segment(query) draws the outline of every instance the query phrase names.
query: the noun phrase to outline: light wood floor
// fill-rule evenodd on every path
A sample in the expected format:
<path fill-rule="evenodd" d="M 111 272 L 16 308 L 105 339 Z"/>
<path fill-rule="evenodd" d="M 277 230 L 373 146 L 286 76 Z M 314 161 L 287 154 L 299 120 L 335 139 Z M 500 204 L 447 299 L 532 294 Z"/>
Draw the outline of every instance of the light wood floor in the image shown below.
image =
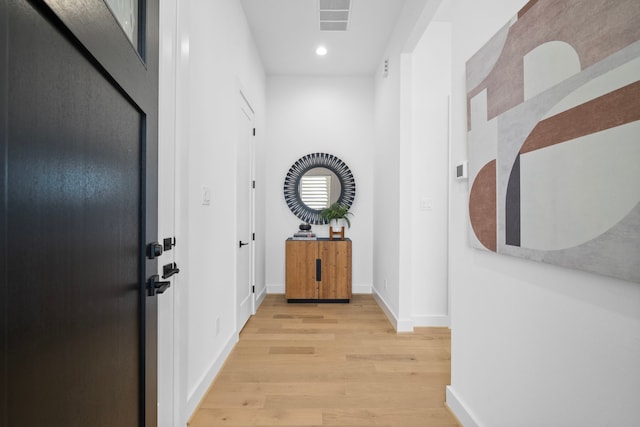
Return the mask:
<path fill-rule="evenodd" d="M 240 340 L 189 423 L 189 427 L 235 426 L 381 426 L 394 427 L 437 426 L 441 427 L 460 426 L 445 405 L 445 387 L 450 381 L 450 331 L 446 328 L 420 328 L 411 334 L 397 334 L 373 298 L 368 295 L 354 295 L 351 304 L 287 304 L 283 295 L 269 295 L 241 333 Z"/>

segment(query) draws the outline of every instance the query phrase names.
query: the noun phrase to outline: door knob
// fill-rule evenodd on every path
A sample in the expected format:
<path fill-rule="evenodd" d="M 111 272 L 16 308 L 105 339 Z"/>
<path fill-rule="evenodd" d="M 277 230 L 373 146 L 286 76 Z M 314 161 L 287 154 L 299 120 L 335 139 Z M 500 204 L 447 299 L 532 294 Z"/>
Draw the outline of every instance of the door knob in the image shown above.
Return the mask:
<path fill-rule="evenodd" d="M 170 286 L 170 281 L 160 281 L 160 277 L 157 275 L 152 275 L 147 282 L 148 292 L 148 296 L 154 296 L 157 294 L 161 294 L 165 292 Z"/>

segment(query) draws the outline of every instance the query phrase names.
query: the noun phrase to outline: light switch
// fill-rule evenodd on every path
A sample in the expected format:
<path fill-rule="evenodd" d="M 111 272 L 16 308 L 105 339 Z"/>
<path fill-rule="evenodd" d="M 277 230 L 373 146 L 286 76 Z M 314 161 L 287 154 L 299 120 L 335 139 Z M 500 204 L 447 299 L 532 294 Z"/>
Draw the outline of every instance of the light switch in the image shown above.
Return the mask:
<path fill-rule="evenodd" d="M 456 178 L 460 180 L 462 180 L 467 179 L 468 175 L 468 161 L 465 160 L 456 165 Z"/>

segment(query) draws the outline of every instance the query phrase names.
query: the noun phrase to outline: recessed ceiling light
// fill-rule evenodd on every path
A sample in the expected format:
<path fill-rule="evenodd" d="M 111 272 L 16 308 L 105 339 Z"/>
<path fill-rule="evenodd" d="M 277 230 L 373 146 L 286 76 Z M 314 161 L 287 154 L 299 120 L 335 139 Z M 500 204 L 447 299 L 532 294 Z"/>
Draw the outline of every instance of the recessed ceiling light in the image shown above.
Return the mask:
<path fill-rule="evenodd" d="M 323 56 L 327 54 L 327 49 L 323 46 L 319 46 L 316 50 L 316 54 L 320 56 Z"/>

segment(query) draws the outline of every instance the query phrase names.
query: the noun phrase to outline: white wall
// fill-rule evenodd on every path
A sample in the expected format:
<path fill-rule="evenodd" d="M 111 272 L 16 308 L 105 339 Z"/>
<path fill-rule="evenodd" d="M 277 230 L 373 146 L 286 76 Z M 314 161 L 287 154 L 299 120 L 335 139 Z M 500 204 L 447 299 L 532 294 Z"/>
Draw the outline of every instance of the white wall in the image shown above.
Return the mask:
<path fill-rule="evenodd" d="M 412 54 L 412 113 L 413 117 L 411 153 L 411 242 L 411 315 L 414 326 L 449 326 L 448 287 L 447 227 L 448 217 L 448 185 L 450 171 L 448 167 L 449 141 L 449 99 L 451 83 L 451 24 L 443 22 L 431 22 Z"/>
<path fill-rule="evenodd" d="M 389 71 L 387 77 L 382 77 L 382 69 L 377 72 L 376 79 L 374 109 L 375 135 L 374 142 L 373 185 L 375 189 L 373 207 L 375 213 L 373 226 L 376 231 L 373 237 L 373 285 L 376 296 L 383 301 L 383 305 L 397 315 L 399 308 L 399 213 L 400 161 L 399 157 L 400 119 L 400 98 L 399 94 L 400 80 L 399 54 L 392 57 L 387 55 Z"/>
<path fill-rule="evenodd" d="M 640 422 L 640 285 L 596 275 L 475 250 L 468 246 L 467 185 L 451 178 L 450 247 L 450 281 L 452 301 L 452 385 L 448 388 L 447 401 L 466 426 L 638 426 Z M 452 116 L 452 168 L 456 161 L 466 158 L 465 62 L 525 4 L 525 0 L 456 0 L 453 7 Z"/>
<path fill-rule="evenodd" d="M 441 256 L 429 257 L 446 247 L 446 238 L 439 234 L 446 226 L 446 187 L 444 175 L 439 167 L 426 170 L 419 160 L 433 161 L 434 166 L 446 151 L 446 117 L 437 106 L 442 105 L 447 89 L 446 84 L 435 83 L 419 73 L 430 72 L 428 60 L 447 60 L 447 53 L 426 42 L 418 48 L 420 40 L 440 4 L 439 0 L 408 0 L 401 13 L 375 78 L 375 92 L 374 107 L 375 129 L 374 184 L 375 189 L 374 210 L 374 294 L 398 331 L 411 331 L 415 325 L 446 324 L 446 267 Z M 421 198 L 433 198 L 433 211 L 426 213 L 418 212 Z M 388 59 L 389 75 L 383 76 L 383 59 Z M 433 72 L 446 79 L 442 71 L 434 68 Z M 426 265 L 431 268 L 424 276 Z"/>
<path fill-rule="evenodd" d="M 176 424 L 161 418 L 160 425 L 184 425 L 203 396 L 239 336 L 236 321 L 235 264 L 236 248 L 235 223 L 236 195 L 235 178 L 237 128 L 236 121 L 241 89 L 256 112 L 257 135 L 255 142 L 258 159 L 264 154 L 265 114 L 265 74 L 240 4 L 237 0 L 208 1 L 204 0 L 180 0 L 176 5 L 175 49 L 176 101 L 175 115 L 176 197 L 176 238 L 175 258 L 181 270 L 174 283 L 175 345 L 175 367 L 174 376 Z M 256 286 L 259 293 L 264 287 L 264 238 L 257 241 L 256 253 L 257 257 Z M 264 191 L 259 189 L 256 196 L 258 218 L 264 217 Z M 208 207 L 202 203 L 202 186 L 211 187 L 212 200 Z M 257 161 L 256 177 L 258 181 L 264 178 L 263 162 Z M 256 236 L 265 236 L 264 222 L 257 220 Z"/>
<path fill-rule="evenodd" d="M 356 184 L 356 195 L 352 208 L 351 227 L 344 232 L 353 242 L 352 283 L 355 294 L 371 292 L 372 276 L 373 168 L 373 83 L 370 77 L 357 77 L 269 76 L 267 80 L 268 144 L 266 155 L 266 222 L 267 226 L 266 271 L 267 286 L 270 293 L 285 293 L 285 240 L 297 230 L 301 221 L 290 212 L 284 199 L 283 186 L 286 174 L 293 163 L 304 155 L 316 152 L 324 152 L 335 155 L 347 164 L 354 176 Z M 314 225 L 313 230 L 320 237 L 328 237 L 328 226 Z"/>

